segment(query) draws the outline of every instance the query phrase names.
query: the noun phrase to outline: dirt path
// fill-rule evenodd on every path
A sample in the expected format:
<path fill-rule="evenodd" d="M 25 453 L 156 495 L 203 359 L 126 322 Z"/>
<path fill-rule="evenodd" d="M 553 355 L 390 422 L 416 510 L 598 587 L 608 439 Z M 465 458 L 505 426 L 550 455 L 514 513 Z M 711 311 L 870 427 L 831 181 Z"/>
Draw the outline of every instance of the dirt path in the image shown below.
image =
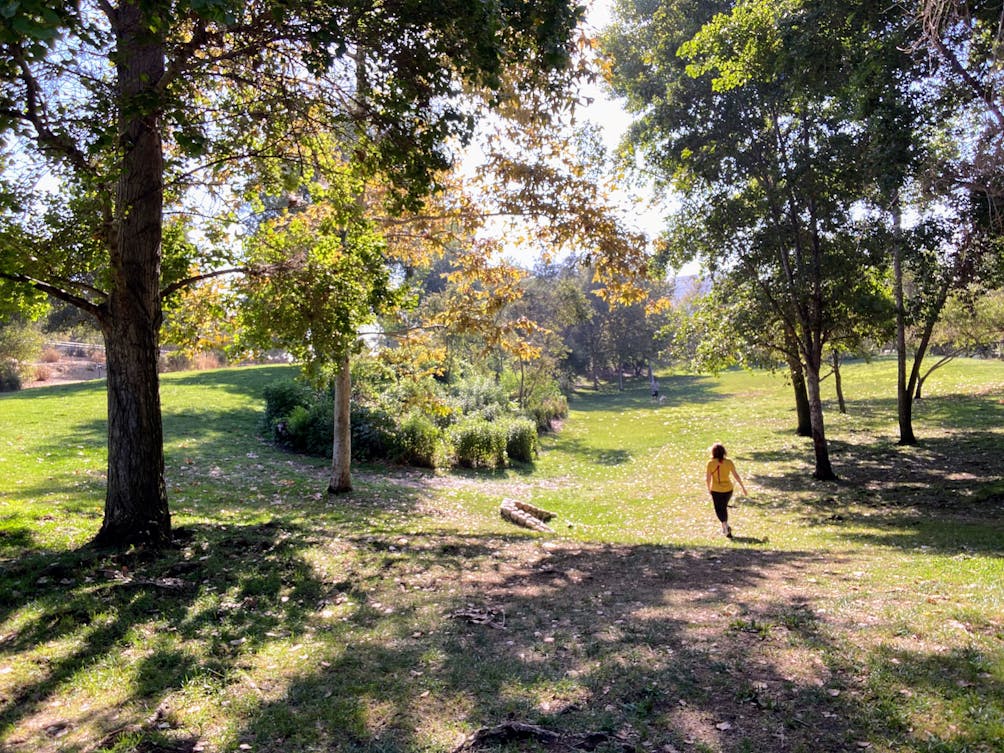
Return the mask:
<path fill-rule="evenodd" d="M 36 378 L 23 383 L 23 388 L 32 388 L 74 383 L 99 379 L 103 379 L 105 375 L 105 368 L 103 363 L 96 362 L 89 358 L 76 358 L 63 356 L 59 361 L 51 362 L 38 362 L 31 369 Z"/>

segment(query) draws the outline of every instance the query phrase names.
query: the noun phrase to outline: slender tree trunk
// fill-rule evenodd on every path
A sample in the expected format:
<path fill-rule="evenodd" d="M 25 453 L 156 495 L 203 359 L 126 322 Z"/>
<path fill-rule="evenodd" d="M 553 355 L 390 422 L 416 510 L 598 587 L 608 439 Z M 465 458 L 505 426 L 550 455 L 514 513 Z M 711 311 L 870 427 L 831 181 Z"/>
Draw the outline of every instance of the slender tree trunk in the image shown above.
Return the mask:
<path fill-rule="evenodd" d="M 897 408 L 900 445 L 915 445 L 917 441 L 912 428 L 912 396 L 907 380 L 906 315 L 903 284 L 902 256 L 903 250 L 902 227 L 902 217 L 897 194 L 894 200 L 892 207 L 894 231 L 892 251 L 894 302 L 896 313 L 897 386 Z"/>
<path fill-rule="evenodd" d="M 838 353 L 835 349 L 832 353 L 832 365 L 835 383 L 835 388 L 838 400 L 839 411 L 842 415 L 847 413 L 846 404 L 842 389 L 842 381 L 840 369 L 840 358 Z"/>
<path fill-rule="evenodd" d="M 821 480 L 836 480 L 837 477 L 832 468 L 828 453 L 828 446 L 825 436 L 823 410 L 820 390 L 819 367 L 813 364 L 806 364 L 806 385 L 808 394 L 812 427 L 812 437 L 815 460 L 814 478 Z"/>
<path fill-rule="evenodd" d="M 806 386 L 805 373 L 800 359 L 791 355 L 787 355 L 791 381 L 793 386 L 797 419 L 797 436 L 812 437 L 811 411 Z"/>
<path fill-rule="evenodd" d="M 334 430 L 331 475 L 328 490 L 328 494 L 338 494 L 352 491 L 351 472 L 351 436 L 350 403 L 351 385 L 349 356 L 345 355 L 342 359 L 333 383 L 334 421 Z"/>
<path fill-rule="evenodd" d="M 521 358 L 519 361 L 520 375 L 518 397 L 518 404 L 521 410 L 525 410 L 526 404 L 525 383 L 526 379 L 525 372 L 526 368 L 525 361 Z"/>
<path fill-rule="evenodd" d="M 164 476 L 163 439 L 157 367 L 161 318 L 160 293 L 160 270 L 163 206 L 163 156 L 160 129 L 160 111 L 151 108 L 149 101 L 164 72 L 164 45 L 149 28 L 138 5 L 121 4 L 114 19 L 117 49 L 115 57 L 119 87 L 122 163 L 116 198 L 116 230 L 112 235 L 110 295 L 99 317 L 106 347 L 108 411 L 108 473 L 103 525 L 93 542 L 99 546 L 162 545 L 170 540 L 170 520 Z"/>

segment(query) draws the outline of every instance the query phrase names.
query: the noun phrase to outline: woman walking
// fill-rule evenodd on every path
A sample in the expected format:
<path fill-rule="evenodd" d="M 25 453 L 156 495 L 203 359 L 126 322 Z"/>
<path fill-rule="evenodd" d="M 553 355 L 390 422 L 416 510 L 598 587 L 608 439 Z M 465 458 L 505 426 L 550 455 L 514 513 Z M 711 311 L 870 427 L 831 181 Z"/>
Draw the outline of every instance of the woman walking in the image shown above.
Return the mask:
<path fill-rule="evenodd" d="M 706 471 L 706 483 L 708 490 L 712 497 L 716 515 L 721 523 L 723 535 L 732 539 L 732 530 L 728 523 L 728 503 L 733 493 L 732 477 L 738 483 L 744 495 L 748 495 L 745 487 L 732 461 L 726 458 L 726 448 L 720 443 L 715 443 L 711 448 L 712 459 L 708 461 Z"/>

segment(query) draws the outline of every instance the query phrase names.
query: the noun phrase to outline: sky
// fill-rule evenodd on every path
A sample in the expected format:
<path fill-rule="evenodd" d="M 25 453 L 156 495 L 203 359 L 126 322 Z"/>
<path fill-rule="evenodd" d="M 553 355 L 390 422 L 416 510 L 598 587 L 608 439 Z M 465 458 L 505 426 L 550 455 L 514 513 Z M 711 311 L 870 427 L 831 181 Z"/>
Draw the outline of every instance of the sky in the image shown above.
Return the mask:
<path fill-rule="evenodd" d="M 586 87 L 584 94 L 593 100 L 582 109 L 577 117 L 581 120 L 587 120 L 600 127 L 606 148 L 612 152 L 617 148 L 627 130 L 631 119 L 625 111 L 622 101 L 612 95 L 605 86 L 598 84 Z M 634 185 L 630 189 L 625 185 L 624 190 L 619 193 L 618 202 L 623 209 L 622 218 L 626 226 L 633 231 L 640 231 L 653 238 L 660 234 L 665 225 L 666 206 L 655 203 L 653 191 Z M 598 33 L 611 22 L 614 0 L 584 0 L 587 8 L 585 25 L 589 33 Z M 525 266 L 533 266 L 533 252 L 516 252 L 509 256 Z M 682 270 L 682 274 L 693 274 L 697 268 Z"/>

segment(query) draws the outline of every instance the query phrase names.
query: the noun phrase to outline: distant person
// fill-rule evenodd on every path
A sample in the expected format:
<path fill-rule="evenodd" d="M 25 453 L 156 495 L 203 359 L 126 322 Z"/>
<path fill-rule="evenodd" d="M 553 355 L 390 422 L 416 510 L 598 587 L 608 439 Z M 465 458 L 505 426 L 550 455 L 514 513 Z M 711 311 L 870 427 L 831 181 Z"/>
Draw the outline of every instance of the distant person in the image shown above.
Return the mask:
<path fill-rule="evenodd" d="M 706 486 L 712 497 L 716 515 L 721 523 L 723 535 L 732 539 L 732 530 L 728 523 L 728 505 L 733 493 L 732 477 L 737 482 L 742 490 L 743 495 L 748 495 L 745 487 L 732 461 L 726 458 L 726 448 L 720 443 L 715 443 L 711 448 L 712 459 L 708 461 L 706 469 Z"/>

